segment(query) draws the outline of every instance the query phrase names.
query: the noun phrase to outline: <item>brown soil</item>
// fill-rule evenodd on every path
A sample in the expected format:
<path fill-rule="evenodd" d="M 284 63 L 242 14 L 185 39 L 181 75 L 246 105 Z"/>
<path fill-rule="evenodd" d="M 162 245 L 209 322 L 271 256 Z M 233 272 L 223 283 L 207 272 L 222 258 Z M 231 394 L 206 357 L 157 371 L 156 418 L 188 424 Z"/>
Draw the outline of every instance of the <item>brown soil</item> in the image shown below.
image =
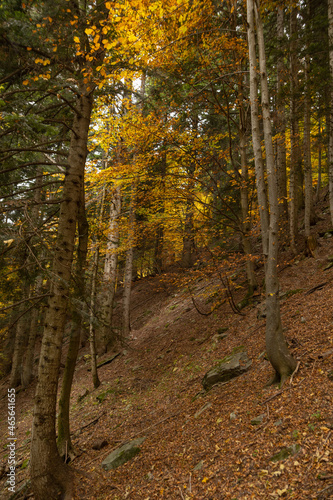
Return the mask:
<path fill-rule="evenodd" d="M 200 315 L 194 306 L 185 286 L 177 287 L 171 275 L 140 280 L 133 284 L 132 319 L 132 334 L 127 346 L 118 348 L 122 354 L 98 371 L 103 384 L 94 391 L 89 370 L 88 347 L 81 350 L 73 387 L 71 419 L 74 443 L 80 453 L 70 466 L 75 472 L 75 499 L 115 499 L 150 500 L 154 499 L 237 500 L 281 498 L 302 500 L 333 498 L 333 442 L 332 380 L 327 376 L 332 373 L 333 347 L 333 269 L 324 270 L 328 257 L 333 254 L 333 239 L 320 238 L 317 258 L 300 255 L 289 265 L 285 257 L 279 274 L 282 294 L 288 291 L 281 303 L 282 319 L 290 349 L 299 362 L 299 369 L 283 388 L 265 386 L 273 372 L 265 356 L 265 320 L 257 317 L 258 308 L 250 305 L 243 310 L 244 316 L 235 314 L 227 301 L 208 316 Z M 223 386 L 216 386 L 207 395 L 198 395 L 202 388 L 201 379 L 210 367 L 240 346 L 244 346 L 253 363 L 247 373 Z M 21 486 L 28 477 L 29 448 L 34 386 L 17 394 L 16 406 L 17 468 L 17 486 Z M 101 467 L 102 460 L 113 450 L 125 442 L 140 436 L 147 436 L 139 455 L 115 471 L 105 472 Z M 217 275 L 208 280 L 196 278 L 193 290 L 200 310 L 208 312 L 213 304 L 210 300 L 215 289 L 222 286 Z M 4 445 L 1 457 L 6 465 L 8 379 L 3 379 L 0 386 L 2 407 L 0 429 Z M 274 462 L 269 459 L 282 449 L 296 444 L 300 446 L 299 452 L 285 460 Z M 91 448 L 97 440 L 106 440 L 109 444 L 98 451 Z M 250 420 L 261 414 L 265 415 L 261 425 L 252 425 Z M 226 337 L 219 340 L 217 333 L 223 327 L 228 328 Z M 316 232 L 322 231 L 330 223 L 326 220 L 317 225 Z M 0 496 L 9 498 L 2 478 Z M 246 293 L 240 287 L 233 295 L 238 300 Z M 91 392 L 79 403 L 78 396 L 86 389 Z M 200 298 L 200 289 L 207 294 Z"/>

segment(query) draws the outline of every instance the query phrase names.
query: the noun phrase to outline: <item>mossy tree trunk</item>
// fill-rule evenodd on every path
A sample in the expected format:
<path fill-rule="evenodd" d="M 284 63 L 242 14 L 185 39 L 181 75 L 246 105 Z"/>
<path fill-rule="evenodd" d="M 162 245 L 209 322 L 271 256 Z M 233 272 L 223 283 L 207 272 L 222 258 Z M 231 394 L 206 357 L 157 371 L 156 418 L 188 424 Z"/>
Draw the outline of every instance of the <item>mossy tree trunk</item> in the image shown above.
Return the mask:
<path fill-rule="evenodd" d="M 84 186 L 82 183 L 82 190 L 79 208 L 78 221 L 78 248 L 76 266 L 74 277 L 74 287 L 75 291 L 72 315 L 72 322 L 69 346 L 63 377 L 61 392 L 59 400 L 58 433 L 57 444 L 60 456 L 66 461 L 73 460 L 76 455 L 76 452 L 71 441 L 70 434 L 70 398 L 71 390 L 76 363 L 80 345 L 81 331 L 83 327 L 83 318 L 80 309 L 85 292 L 85 277 L 86 261 L 88 246 L 88 235 L 89 227 L 85 212 L 85 203 Z"/>
<path fill-rule="evenodd" d="M 68 467 L 63 462 L 58 452 L 55 431 L 57 393 L 63 334 L 66 324 L 68 301 L 68 295 L 75 242 L 76 228 L 84 178 L 84 172 L 87 150 L 88 133 L 93 100 L 92 95 L 81 86 L 76 102 L 76 109 L 73 122 L 68 160 L 63 189 L 63 199 L 60 209 L 56 243 L 54 247 L 54 256 L 52 270 L 52 282 L 45 321 L 38 373 L 38 382 L 36 391 L 32 431 L 31 456 L 31 483 L 36 500 L 44 500 L 48 498 L 58 498 L 71 493 L 72 481 Z"/>

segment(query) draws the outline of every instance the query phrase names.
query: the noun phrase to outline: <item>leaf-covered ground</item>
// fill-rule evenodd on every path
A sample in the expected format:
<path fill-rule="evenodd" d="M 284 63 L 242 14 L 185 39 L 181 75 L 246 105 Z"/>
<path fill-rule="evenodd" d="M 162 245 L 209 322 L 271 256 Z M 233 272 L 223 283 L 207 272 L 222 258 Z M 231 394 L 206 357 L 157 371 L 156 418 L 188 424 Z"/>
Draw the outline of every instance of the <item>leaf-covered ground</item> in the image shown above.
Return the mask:
<path fill-rule="evenodd" d="M 285 334 L 292 352 L 299 362 L 297 373 L 282 387 L 264 387 L 272 375 L 270 364 L 265 358 L 265 319 L 258 317 L 258 306 L 248 306 L 243 310 L 244 316 L 234 314 L 227 302 L 208 316 L 200 315 L 194 306 L 185 286 L 177 287 L 169 276 L 142 279 L 133 284 L 132 335 L 128 344 L 115 351 L 122 354 L 99 370 L 102 385 L 94 391 L 89 369 L 88 348 L 82 349 L 73 387 L 71 421 L 74 443 L 80 453 L 71 465 L 75 480 L 75 499 L 117 499 L 150 500 L 154 499 L 239 500 L 280 498 L 304 500 L 333 498 L 333 411 L 332 406 L 333 372 L 333 268 L 324 270 L 333 251 L 333 239 L 321 237 L 317 258 L 301 255 L 289 263 L 287 255 L 280 266 L 281 310 Z M 28 477 L 28 463 L 34 386 L 17 394 L 17 487 L 21 486 Z M 206 395 L 201 394 L 201 380 L 207 370 L 234 350 L 244 348 L 253 362 L 248 372 L 224 385 L 215 387 Z M 129 440 L 146 436 L 139 455 L 115 471 L 105 472 L 100 463 L 113 450 Z M 217 276 L 210 281 L 197 279 L 192 291 L 201 309 L 208 312 L 212 304 L 215 288 L 221 286 Z M 1 413 L 2 459 L 6 465 L 6 398 L 8 378 L 1 381 L 1 400 L 5 411 Z M 292 449 L 293 454 L 282 460 L 270 459 L 284 448 Z M 92 446 L 105 439 L 108 444 L 100 450 L 94 450 Z M 328 225 L 327 219 L 316 226 L 316 232 L 323 231 Z M 1 497 L 8 498 L 3 477 L 0 492 Z M 238 301 L 245 293 L 240 288 L 234 295 Z M 255 425 L 250 421 L 261 415 L 262 423 Z M 87 388 L 90 392 L 78 403 L 78 398 Z M 208 293 L 199 297 L 200 289 Z M 217 335 L 225 329 L 226 336 Z"/>

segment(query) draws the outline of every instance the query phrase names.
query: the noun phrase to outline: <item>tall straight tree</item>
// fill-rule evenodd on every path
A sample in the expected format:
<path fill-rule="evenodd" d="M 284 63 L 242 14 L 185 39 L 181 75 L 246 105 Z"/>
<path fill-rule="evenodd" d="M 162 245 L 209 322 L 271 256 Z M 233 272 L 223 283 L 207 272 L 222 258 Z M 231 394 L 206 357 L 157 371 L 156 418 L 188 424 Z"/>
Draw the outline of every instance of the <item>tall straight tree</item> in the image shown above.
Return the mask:
<path fill-rule="evenodd" d="M 333 226 L 333 0 L 328 0 L 328 26 L 329 48 L 329 55 L 330 77 L 330 99 L 329 130 L 329 194 L 330 206 L 331 222 Z"/>
<path fill-rule="evenodd" d="M 279 229 L 278 222 L 279 210 L 278 203 L 277 180 L 274 157 L 271 124 L 269 97 L 267 77 L 265 48 L 263 27 L 259 9 L 259 1 L 247 0 L 247 12 L 248 30 L 252 32 L 249 38 L 249 45 L 254 43 L 255 24 L 253 20 L 256 20 L 261 88 L 261 98 L 266 159 L 268 187 L 269 191 L 269 244 L 267 262 L 265 273 L 266 297 L 266 349 L 268 357 L 275 371 L 274 381 L 283 383 L 296 367 L 296 362 L 289 352 L 282 330 L 279 297 L 279 284 L 277 270 L 278 246 L 278 237 Z M 249 49 L 250 59 L 254 57 L 256 47 L 252 46 L 251 53 Z M 257 84 L 250 78 L 250 88 Z M 256 67 L 256 59 L 249 62 Z M 253 88 L 250 96 L 257 97 L 253 95 Z M 251 97 L 251 106 L 253 101 Z"/>
<path fill-rule="evenodd" d="M 261 227 L 262 243 L 264 258 L 266 259 L 268 255 L 268 240 L 269 222 L 268 217 L 267 190 L 265 180 L 265 176 L 264 163 L 262 155 L 261 144 L 259 114 L 258 88 L 257 65 L 255 32 L 254 15 L 254 5 L 252 0 L 247 3 L 248 40 L 249 60 L 250 85 L 251 119 L 253 150 L 254 150 L 257 193 Z"/>

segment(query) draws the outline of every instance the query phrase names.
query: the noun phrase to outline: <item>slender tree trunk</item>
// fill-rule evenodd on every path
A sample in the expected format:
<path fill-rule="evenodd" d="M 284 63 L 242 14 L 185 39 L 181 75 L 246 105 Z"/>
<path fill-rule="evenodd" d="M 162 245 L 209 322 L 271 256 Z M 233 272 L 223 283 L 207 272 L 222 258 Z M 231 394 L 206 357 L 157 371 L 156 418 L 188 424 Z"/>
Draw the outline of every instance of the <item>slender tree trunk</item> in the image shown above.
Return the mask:
<path fill-rule="evenodd" d="M 304 217 L 305 237 L 310 238 L 310 225 L 314 217 L 314 212 L 312 190 L 312 177 L 311 154 L 310 118 L 311 101 L 310 80 L 310 67 L 309 55 L 307 54 L 305 59 L 305 81 L 306 85 L 305 96 L 304 121 L 304 174 L 305 196 L 305 208 Z"/>
<path fill-rule="evenodd" d="M 328 157 L 329 169 L 328 167 L 329 175 L 329 194 L 330 206 L 331 222 L 333 226 L 333 0 L 328 0 L 328 26 L 329 48 L 330 79 L 330 99 L 329 134 L 329 146 Z"/>
<path fill-rule="evenodd" d="M 319 201 L 321 187 L 321 183 L 322 179 L 321 180 L 322 172 L 322 147 L 321 126 L 321 118 L 319 113 L 318 120 L 318 174 L 316 192 L 316 203 L 320 202 Z"/>
<path fill-rule="evenodd" d="M 164 200 L 161 200 L 161 207 L 158 211 L 158 215 L 159 219 L 157 226 L 155 243 L 154 254 L 154 273 L 160 274 L 163 270 L 164 266 L 163 261 L 163 252 L 164 230 L 164 224 L 163 219 L 165 211 Z M 167 160 L 165 148 L 163 144 L 163 150 L 161 156 L 161 164 L 159 170 L 159 177 L 160 181 L 159 192 L 165 194 L 165 180 L 167 164 Z"/>
<path fill-rule="evenodd" d="M 126 260 L 125 264 L 124 277 L 123 307 L 123 316 L 122 335 L 124 339 L 128 339 L 130 332 L 130 314 L 131 292 L 132 277 L 133 265 L 134 243 L 135 227 L 135 214 L 134 210 L 135 202 L 135 193 L 136 187 L 134 182 L 132 188 L 131 198 L 129 212 L 129 225 L 127 243 Z"/>
<path fill-rule="evenodd" d="M 38 323 L 40 311 L 37 305 L 32 309 L 31 313 L 30 328 L 28 341 L 24 357 L 22 369 L 22 384 L 24 388 L 27 388 L 33 379 L 33 370 L 35 350 L 35 346 L 38 329 Z M 37 277 L 35 287 L 35 295 L 40 295 L 42 288 L 43 278 L 41 275 Z"/>
<path fill-rule="evenodd" d="M 78 217 L 78 249 L 77 262 L 75 272 L 74 299 L 72 317 L 72 322 L 69 346 L 65 365 L 59 402 L 58 431 L 57 445 L 60 456 L 66 461 L 73 460 L 77 453 L 72 444 L 70 436 L 70 397 L 75 368 L 80 345 L 81 332 L 83 325 L 82 315 L 80 306 L 85 294 L 85 278 L 86 260 L 88 245 L 88 237 L 89 227 L 85 212 L 85 201 L 84 186 L 82 183 L 82 189 Z"/>
<path fill-rule="evenodd" d="M 194 224 L 193 220 L 194 214 L 194 204 L 190 194 L 186 200 L 186 206 L 184 228 L 183 244 L 182 259 L 182 266 L 185 268 L 189 268 L 193 266 L 195 257 L 195 249 Z"/>
<path fill-rule="evenodd" d="M 35 343 L 37 334 L 40 311 L 37 303 L 35 305 L 31 312 L 30 328 L 29 335 L 22 366 L 22 384 L 24 388 L 28 387 L 33 378 L 33 368 L 35 349 Z M 41 217 L 39 210 L 42 197 L 42 167 L 37 167 L 37 175 L 35 183 L 35 189 L 34 200 L 36 204 L 32 209 L 31 220 L 37 226 Z M 35 295 L 40 295 L 42 290 L 43 280 L 40 269 L 38 269 L 34 289 Z M 32 263 L 32 259 L 30 255 L 28 260 Z"/>
<path fill-rule="evenodd" d="M 258 88 L 255 31 L 254 16 L 252 0 L 247 3 L 248 41 L 249 56 L 250 88 L 251 116 L 252 138 L 255 161 L 256 183 L 260 218 L 262 239 L 263 254 L 266 261 L 268 254 L 268 241 L 269 219 L 266 184 L 265 181 L 265 174 L 264 163 L 262 155 L 259 118 Z"/>
<path fill-rule="evenodd" d="M 65 329 L 69 286 L 75 241 L 76 225 L 84 178 L 84 172 L 87 149 L 88 133 L 92 107 L 92 94 L 88 94 L 81 86 L 76 105 L 77 111 L 74 115 L 68 161 L 63 190 L 63 199 L 60 210 L 52 271 L 53 276 L 45 321 L 38 373 L 38 382 L 36 390 L 32 433 L 31 456 L 31 483 L 36 500 L 44 500 L 48 498 L 58 498 L 62 495 L 69 495 L 72 487 L 72 480 L 68 468 L 62 461 L 57 448 L 55 431 L 56 411 L 56 402 L 63 334 Z"/>
<path fill-rule="evenodd" d="M 98 375 L 97 365 L 96 340 L 94 324 L 95 313 L 96 293 L 96 288 L 98 271 L 99 257 L 99 248 L 97 243 L 94 255 L 94 260 L 93 265 L 91 285 L 90 313 L 89 332 L 89 336 L 91 359 L 91 368 L 93 383 L 95 389 L 99 387 L 100 381 Z"/>
<path fill-rule="evenodd" d="M 291 247 L 294 253 L 297 254 L 296 240 L 298 233 L 297 215 L 298 211 L 298 187 L 297 176 L 299 157 L 299 134 L 297 114 L 296 90 L 298 85 L 297 76 L 297 58 L 296 51 L 297 21 L 297 12 L 296 8 L 292 8 L 290 19 L 290 36 L 291 40 L 290 45 L 290 92 L 291 96 L 290 103 L 290 122 L 291 126 L 290 137 L 290 182 L 289 187 L 290 199 L 289 222 L 290 220 L 290 239 Z"/>
<path fill-rule="evenodd" d="M 263 29 L 258 7 L 255 7 L 253 0 L 247 0 L 248 13 L 254 10 L 256 18 L 259 53 L 259 60 L 261 80 L 261 96 L 264 134 L 269 195 L 270 218 L 269 233 L 269 249 L 266 269 L 265 273 L 266 295 L 266 349 L 268 357 L 275 371 L 275 380 L 281 382 L 281 386 L 287 377 L 293 372 L 296 366 L 296 362 L 289 352 L 282 330 L 279 296 L 279 284 L 277 270 L 278 246 L 278 235 L 279 231 L 278 220 L 279 212 L 278 201 L 277 182 L 273 148 L 268 87 L 266 65 L 265 47 Z"/>
<path fill-rule="evenodd" d="M 277 101 L 276 106 L 277 110 L 276 118 L 277 144 L 277 176 L 278 188 L 279 210 L 279 216 L 280 234 L 283 240 L 288 241 L 288 201 L 287 184 L 286 161 L 286 125 L 285 108 L 283 100 L 284 76 L 284 72 L 285 68 L 284 63 L 284 54 L 282 49 L 283 45 L 284 29 L 284 7 L 277 7 L 277 31 L 278 45 L 280 48 L 281 52 L 278 56 L 277 63 Z"/>
<path fill-rule="evenodd" d="M 246 132 L 247 114 L 244 108 L 243 97 L 243 87 L 241 82 L 239 86 L 240 102 L 239 115 L 240 113 L 239 141 L 242 177 L 241 180 L 241 201 L 242 223 L 242 241 L 246 259 L 246 270 L 248 285 L 248 294 L 252 295 L 257 286 L 254 268 L 254 264 L 252 258 L 253 251 L 250 236 L 251 226 L 249 218 L 249 207 L 248 184 L 248 176 L 247 147 L 247 134 Z"/>
<path fill-rule="evenodd" d="M 22 303 L 19 309 L 19 319 L 17 323 L 14 347 L 12 366 L 10 380 L 10 387 L 16 388 L 21 384 L 22 370 L 23 359 L 25 348 L 28 342 L 29 337 L 29 333 L 30 313 L 26 314 L 25 313 L 27 307 L 27 303 Z M 30 292 L 30 285 L 27 276 L 23 276 L 22 281 L 22 295 L 23 299 L 28 299 Z"/>
<path fill-rule="evenodd" d="M 103 284 L 101 307 L 102 333 L 102 349 L 106 352 L 109 345 L 113 343 L 115 339 L 112 333 L 112 320 L 113 306 L 116 287 L 118 259 L 119 237 L 119 220 L 121 209 L 121 195 L 120 188 L 118 185 L 114 191 L 111 201 L 110 207 L 109 224 L 107 246 L 104 265 Z"/>

